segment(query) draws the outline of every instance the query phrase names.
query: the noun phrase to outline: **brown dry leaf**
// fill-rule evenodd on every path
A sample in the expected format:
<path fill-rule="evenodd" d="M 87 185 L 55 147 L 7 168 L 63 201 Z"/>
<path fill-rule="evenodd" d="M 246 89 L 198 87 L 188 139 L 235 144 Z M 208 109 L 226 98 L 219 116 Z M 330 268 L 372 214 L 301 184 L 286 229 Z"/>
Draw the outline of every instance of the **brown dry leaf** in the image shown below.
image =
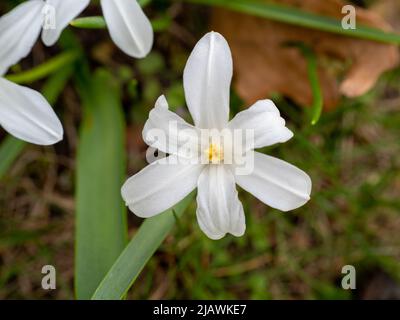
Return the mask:
<path fill-rule="evenodd" d="M 250 104 L 269 95 L 275 91 L 291 98 L 298 103 L 306 106 L 312 104 L 312 93 L 308 79 L 306 62 L 299 49 L 286 46 L 290 42 L 302 42 L 312 47 L 319 57 L 319 76 L 324 96 L 324 104 L 327 109 L 334 107 L 337 103 L 341 94 L 350 97 L 360 96 L 372 88 L 381 74 L 397 65 L 399 60 L 399 53 L 396 46 L 365 40 L 352 38 L 325 32 L 290 25 L 222 9 L 215 9 L 213 17 L 213 29 L 226 37 L 231 47 L 234 59 L 236 75 L 235 86 L 239 94 L 246 102 Z M 344 3 L 340 0 L 280 0 L 279 4 L 294 6 L 302 10 L 340 19 L 343 17 L 341 10 Z M 379 16 L 373 12 L 357 7 L 357 23 L 390 30 L 390 26 Z M 336 66 L 338 60 L 341 70 L 351 63 L 345 74 L 339 74 Z M 331 59 L 336 59 L 334 64 Z"/>
<path fill-rule="evenodd" d="M 388 22 L 389 22 L 392 27 L 395 31 L 400 31 L 400 18 L 399 20 L 400 12 L 400 1 L 398 0 L 379 0 L 378 2 L 374 3 L 373 7 L 372 5 L 372 10 L 377 13 L 381 16 Z"/>

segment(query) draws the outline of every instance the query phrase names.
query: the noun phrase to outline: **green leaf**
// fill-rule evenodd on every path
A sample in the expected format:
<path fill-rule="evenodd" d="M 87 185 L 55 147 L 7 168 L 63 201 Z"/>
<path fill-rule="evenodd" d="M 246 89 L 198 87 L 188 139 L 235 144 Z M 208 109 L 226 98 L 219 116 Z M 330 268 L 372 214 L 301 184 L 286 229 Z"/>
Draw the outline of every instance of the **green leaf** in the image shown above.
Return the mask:
<path fill-rule="evenodd" d="M 125 127 L 119 88 L 112 76 L 105 70 L 99 70 L 94 75 L 90 75 L 85 68 L 80 68 L 77 75 L 78 88 L 84 107 L 84 116 L 80 134 L 77 159 L 76 206 L 76 239 L 75 282 L 76 298 L 81 299 L 89 299 L 109 269 L 113 264 L 125 246 L 127 238 L 126 209 L 121 197 L 120 190 L 125 178 L 125 170 L 126 160 L 124 146 L 124 131 Z"/>
<path fill-rule="evenodd" d="M 96 29 L 103 29 L 107 28 L 106 23 L 103 17 L 101 16 L 94 16 L 90 17 L 86 17 L 78 18 L 70 22 L 70 25 L 77 28 Z"/>
<path fill-rule="evenodd" d="M 172 22 L 172 20 L 170 16 L 168 14 L 157 19 L 153 19 L 151 22 L 154 32 L 161 32 L 166 30 L 171 26 Z"/>
<path fill-rule="evenodd" d="M 153 1 L 151 0 L 138 0 L 139 5 L 143 8 L 148 5 Z"/>
<path fill-rule="evenodd" d="M 2 179 L 13 163 L 23 150 L 27 143 L 11 136 L 7 136 L 4 140 L 0 145 L 0 180 Z M 71 65 L 64 68 L 50 77 L 43 86 L 42 91 L 43 94 L 50 104 L 54 104 L 63 90 L 73 71 L 73 67 Z"/>
<path fill-rule="evenodd" d="M 7 136 L 1 144 L 0 147 L 0 181 L 16 159 L 22 151 L 27 143 L 12 136 Z"/>
<path fill-rule="evenodd" d="M 86 17 L 78 18 L 70 22 L 70 25 L 77 28 L 92 29 L 106 29 L 107 25 L 105 19 L 101 16 L 89 16 L 91 17 Z M 166 15 L 157 19 L 155 19 L 151 21 L 153 28 L 155 32 L 160 31 L 162 31 L 166 29 L 171 25 L 171 21 L 170 17 Z"/>
<path fill-rule="evenodd" d="M 99 286 L 91 299 L 98 300 L 112 300 L 123 299 L 127 292 L 134 282 L 148 261 L 167 236 L 175 224 L 177 216 L 179 218 L 193 199 L 194 193 L 192 193 L 173 208 L 161 214 L 151 218 L 146 219 L 136 234 L 119 257 Z"/>
<path fill-rule="evenodd" d="M 62 53 L 55 57 L 50 59 L 42 64 L 38 66 L 27 71 L 22 72 L 17 74 L 7 75 L 6 79 L 19 84 L 24 84 L 31 83 L 38 80 L 42 79 L 48 76 L 53 73 L 62 69 L 66 66 L 76 61 L 79 56 L 79 53 L 75 51 L 68 51 Z"/>
<path fill-rule="evenodd" d="M 307 67 L 308 75 L 311 87 L 313 99 L 313 102 L 310 109 L 311 115 L 311 124 L 314 125 L 319 121 L 322 112 L 323 106 L 323 95 L 319 80 L 318 73 L 318 67 L 317 58 L 315 54 L 312 49 L 304 45 L 301 45 L 301 50 L 303 55 L 307 61 Z"/>
<path fill-rule="evenodd" d="M 362 25 L 357 25 L 357 29 L 343 29 L 340 20 L 303 11 L 292 7 L 282 5 L 251 0 L 181 0 L 181 1 L 201 4 L 218 6 L 272 20 L 298 26 L 339 34 L 347 36 L 400 45 L 400 35 L 393 33 Z"/>

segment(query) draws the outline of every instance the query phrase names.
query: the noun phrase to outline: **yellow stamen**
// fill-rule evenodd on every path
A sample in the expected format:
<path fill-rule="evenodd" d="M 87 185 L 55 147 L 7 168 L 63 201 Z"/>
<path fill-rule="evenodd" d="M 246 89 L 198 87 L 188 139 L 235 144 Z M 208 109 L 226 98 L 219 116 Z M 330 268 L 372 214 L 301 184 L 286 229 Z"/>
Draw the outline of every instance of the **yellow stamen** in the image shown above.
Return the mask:
<path fill-rule="evenodd" d="M 224 155 L 223 149 L 219 146 L 211 143 L 206 151 L 206 153 L 208 156 L 208 158 L 209 162 L 214 163 L 219 163 L 223 161 Z"/>

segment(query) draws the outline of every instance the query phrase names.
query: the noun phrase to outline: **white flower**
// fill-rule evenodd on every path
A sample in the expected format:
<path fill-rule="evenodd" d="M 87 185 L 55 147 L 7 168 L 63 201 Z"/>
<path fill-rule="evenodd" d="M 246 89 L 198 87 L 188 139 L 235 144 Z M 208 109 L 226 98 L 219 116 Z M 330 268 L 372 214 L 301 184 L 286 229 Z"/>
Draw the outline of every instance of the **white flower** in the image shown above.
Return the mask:
<path fill-rule="evenodd" d="M 285 122 L 271 100 L 259 101 L 248 109 L 238 114 L 229 122 L 229 107 L 230 87 L 233 69 L 230 49 L 225 39 L 219 33 L 211 32 L 204 36 L 197 44 L 188 60 L 184 73 L 184 86 L 187 105 L 194 121 L 195 126 L 190 125 L 173 112 L 169 111 L 167 102 L 162 95 L 157 102 L 155 108 L 151 111 L 143 132 L 146 143 L 170 155 L 165 159 L 154 162 L 129 179 L 122 188 L 122 195 L 127 205 L 136 215 L 146 218 L 156 215 L 168 209 L 179 202 L 197 187 L 197 217 L 200 228 L 210 239 L 221 239 L 227 232 L 237 237 L 245 233 L 245 219 L 242 205 L 238 198 L 236 184 L 251 193 L 267 205 L 283 211 L 293 210 L 305 204 L 310 198 L 311 180 L 305 172 L 283 161 L 249 149 L 248 144 L 244 145 L 243 154 L 246 161 L 251 161 L 252 170 L 246 174 L 238 174 L 238 163 L 228 164 L 224 162 L 224 146 L 210 140 L 207 148 L 201 147 L 199 152 L 210 160 L 208 164 L 198 161 L 188 161 L 180 151 L 185 149 L 184 145 L 169 144 L 165 141 L 178 141 L 177 144 L 193 141 L 204 143 L 204 138 L 192 139 L 194 134 L 199 133 L 203 129 L 253 130 L 254 134 L 253 148 L 258 148 L 289 140 L 294 134 L 285 126 Z M 168 139 L 155 141 L 152 134 L 155 130 L 163 132 Z M 170 130 L 171 122 L 176 122 L 178 130 Z M 191 132 L 183 134 L 184 139 L 173 137 L 179 135 L 179 131 Z"/>
<path fill-rule="evenodd" d="M 64 28 L 89 5 L 90 0 L 30 0 L 21 4 L 0 19 L 0 47 L 2 52 L 0 56 L 0 73 L 4 73 L 7 69 L 29 54 L 41 32 L 42 41 L 48 46 L 54 45 Z M 136 0 L 101 0 L 101 4 L 111 37 L 119 48 L 129 55 L 139 58 L 147 55 L 151 49 L 153 42 L 153 32 L 151 24 L 143 12 Z"/>
<path fill-rule="evenodd" d="M 26 56 L 30 51 L 38 35 L 41 25 L 41 20 L 35 17 L 41 17 L 42 1 L 36 1 L 32 0 L 22 4 L 10 13 L 0 18 L 0 125 L 11 134 L 25 141 L 41 145 L 48 145 L 53 144 L 61 140 L 63 136 L 63 129 L 59 120 L 51 107 L 43 96 L 38 92 L 28 88 L 12 83 L 3 77 L 10 66 L 18 62 L 21 58 Z"/>
<path fill-rule="evenodd" d="M 13 10 L 0 18 L 0 77 L 4 76 L 10 66 L 15 64 L 28 55 L 41 33 L 42 41 L 48 46 L 54 45 L 64 28 L 89 5 L 90 0 L 29 0 L 19 5 Z M 32 143 L 46 145 L 55 143 L 62 139 L 63 133 L 62 125 L 46 100 L 39 92 L 15 84 L 3 78 L 0 78 L 0 125 L 10 133 L 19 138 Z M 118 46 L 126 53 L 134 57 L 145 57 L 151 49 L 153 41 L 153 31 L 150 22 L 144 14 L 136 0 L 101 0 L 101 4 L 111 37 Z"/>
<path fill-rule="evenodd" d="M 59 142 L 63 137 L 63 129 L 59 120 L 51 107 L 43 96 L 38 92 L 29 88 L 21 86 L 0 77 L 0 125 L 11 134 L 18 138 L 34 144 L 43 145 L 49 145 Z"/>

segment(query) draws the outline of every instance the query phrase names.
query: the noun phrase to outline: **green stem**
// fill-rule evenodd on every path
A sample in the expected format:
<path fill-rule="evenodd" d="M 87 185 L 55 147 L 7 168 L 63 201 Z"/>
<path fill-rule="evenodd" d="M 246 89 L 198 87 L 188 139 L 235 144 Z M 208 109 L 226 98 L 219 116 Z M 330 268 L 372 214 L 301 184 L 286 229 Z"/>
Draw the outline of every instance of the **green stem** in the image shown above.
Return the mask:
<path fill-rule="evenodd" d="M 75 51 L 68 51 L 62 53 L 55 57 L 50 59 L 42 64 L 27 71 L 22 72 L 17 74 L 7 75 L 6 79 L 19 84 L 26 84 L 31 83 L 44 78 L 54 73 L 75 61 L 76 61 L 79 56 L 79 53 Z"/>
<path fill-rule="evenodd" d="M 311 124 L 314 125 L 319 121 L 322 112 L 323 106 L 323 95 L 319 80 L 318 73 L 318 67 L 317 58 L 315 54 L 310 47 L 302 46 L 301 50 L 307 62 L 307 68 L 309 80 L 311 87 L 312 92 L 313 100 L 311 107 Z"/>

